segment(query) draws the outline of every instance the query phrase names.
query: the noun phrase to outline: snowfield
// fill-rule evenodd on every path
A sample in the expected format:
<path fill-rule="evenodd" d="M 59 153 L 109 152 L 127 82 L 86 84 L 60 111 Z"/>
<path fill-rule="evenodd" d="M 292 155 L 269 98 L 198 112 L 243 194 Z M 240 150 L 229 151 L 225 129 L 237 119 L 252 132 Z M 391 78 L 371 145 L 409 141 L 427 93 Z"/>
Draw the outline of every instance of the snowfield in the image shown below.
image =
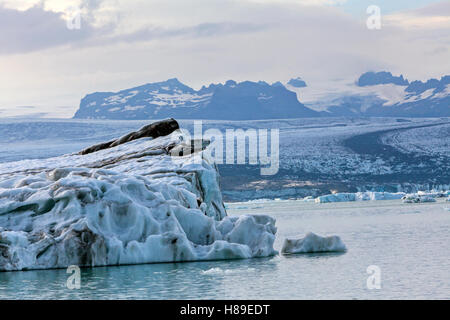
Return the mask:
<path fill-rule="evenodd" d="M 175 146 L 184 141 L 181 133 L 177 131 L 170 135 L 154 139 L 144 138 L 86 155 L 73 154 L 42 160 L 26 160 L 0 164 L 0 270 L 17 270 L 61 268 L 71 265 L 86 266 L 97 266 L 165 262 L 248 258 L 269 256 L 278 253 L 272 248 L 276 231 L 275 220 L 267 216 L 246 215 L 239 217 L 228 217 L 219 190 L 217 169 L 202 151 L 189 156 L 171 157 L 167 151 L 168 147 Z"/>

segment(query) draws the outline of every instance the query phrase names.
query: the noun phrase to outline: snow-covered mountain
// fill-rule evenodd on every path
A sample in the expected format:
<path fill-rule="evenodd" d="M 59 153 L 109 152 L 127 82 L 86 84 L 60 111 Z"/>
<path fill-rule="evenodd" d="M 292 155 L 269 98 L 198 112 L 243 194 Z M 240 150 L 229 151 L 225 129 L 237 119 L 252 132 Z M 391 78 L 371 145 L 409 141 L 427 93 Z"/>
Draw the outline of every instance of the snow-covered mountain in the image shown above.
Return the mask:
<path fill-rule="evenodd" d="M 90 94 L 81 100 L 80 107 L 73 118 L 104 119 L 159 119 L 169 117 L 176 117 L 182 119 L 198 119 L 243 120 L 292 118 L 311 117 L 317 116 L 320 114 L 307 108 L 297 100 L 295 93 L 288 90 L 278 83 L 271 85 L 263 81 L 257 82 L 246 81 L 239 83 L 231 80 L 223 84 L 212 84 L 197 91 L 183 84 L 176 79 L 171 79 L 164 82 L 152 83 L 114 93 L 110 92 L 101 92 Z"/>
<path fill-rule="evenodd" d="M 297 87 L 288 82 L 285 87 L 296 93 L 300 101 L 313 110 L 324 112 L 324 116 L 379 116 L 388 117 L 392 116 L 399 117 L 450 117 L 450 76 L 444 76 L 440 79 L 431 79 L 425 82 L 419 81 L 410 82 L 402 76 L 394 76 L 389 72 L 369 72 L 362 74 L 356 82 L 348 82 L 340 80 L 325 84 L 320 83 L 309 85 L 305 87 Z"/>
<path fill-rule="evenodd" d="M 223 84 L 212 84 L 199 90 L 195 90 L 175 79 L 145 85 L 116 92 L 100 92 L 89 94 L 81 100 L 80 107 L 73 118 L 96 119 L 126 119 L 130 120 L 157 119 L 172 117 L 183 119 L 247 120 L 299 118 L 326 116 L 429 117 L 450 117 L 450 76 L 445 76 L 440 79 L 431 79 L 425 82 L 419 81 L 410 82 L 401 75 L 396 77 L 389 72 L 366 72 L 355 81 L 336 80 L 329 82 L 307 83 L 300 77 L 289 80 L 285 85 L 279 81 L 272 84 L 263 81 L 255 82 L 247 81 L 239 83 L 230 80 Z"/>

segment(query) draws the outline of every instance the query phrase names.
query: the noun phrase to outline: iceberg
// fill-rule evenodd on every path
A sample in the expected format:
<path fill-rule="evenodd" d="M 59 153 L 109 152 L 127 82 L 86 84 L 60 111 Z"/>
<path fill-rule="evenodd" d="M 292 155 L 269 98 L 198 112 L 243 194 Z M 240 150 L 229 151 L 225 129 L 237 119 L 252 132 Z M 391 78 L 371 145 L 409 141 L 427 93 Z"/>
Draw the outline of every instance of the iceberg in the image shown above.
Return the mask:
<path fill-rule="evenodd" d="M 436 202 L 436 201 L 435 197 L 429 195 L 419 194 L 407 194 L 409 195 L 405 195 L 402 199 L 404 204 L 405 203 L 421 203 L 432 202 Z"/>
<path fill-rule="evenodd" d="M 335 252 L 344 252 L 348 250 L 345 245 L 340 238 L 341 237 L 336 236 L 322 237 L 310 232 L 304 238 L 298 239 L 285 239 L 282 248 L 281 253 L 284 254 L 314 253 Z"/>
<path fill-rule="evenodd" d="M 296 201 L 307 202 L 316 202 L 315 198 L 312 196 L 308 196 L 306 197 L 305 197 L 301 199 L 300 199 Z"/>
<path fill-rule="evenodd" d="M 336 194 L 331 194 L 317 197 L 315 200 L 316 203 L 322 203 L 339 202 L 343 202 L 356 201 L 356 194 L 354 193 L 334 193 Z"/>
<path fill-rule="evenodd" d="M 162 135 L 132 135 L 73 154 L 48 159 L 28 160 L 0 164 L 0 271 L 60 268 L 76 265 L 86 267 L 132 264 L 266 257 L 277 254 L 273 247 L 276 231 L 275 220 L 269 216 L 259 215 L 228 216 L 223 203 L 218 181 L 218 170 L 203 148 L 191 154 L 174 156 L 170 151 L 182 145 L 188 145 L 185 137 L 176 124 L 170 134 L 166 132 Z"/>
<path fill-rule="evenodd" d="M 405 195 L 405 193 L 399 192 L 400 193 L 378 192 L 358 192 L 356 193 L 338 193 L 321 196 L 315 199 L 316 204 L 317 203 L 342 202 L 357 201 L 366 201 L 387 200 L 391 200 L 402 199 Z"/>
<path fill-rule="evenodd" d="M 338 193 L 321 196 L 317 197 L 315 200 L 316 203 L 345 202 L 354 201 L 366 201 L 389 200 L 398 200 L 402 199 L 404 203 L 434 202 L 436 201 L 435 198 L 441 198 L 445 197 L 449 195 L 449 191 L 432 191 L 428 192 L 422 191 L 418 191 L 417 194 L 407 194 L 403 192 L 392 193 L 388 192 L 377 192 L 365 191 L 367 192 L 347 193 Z"/>
<path fill-rule="evenodd" d="M 450 195 L 450 191 L 435 191 L 434 190 L 427 192 L 423 191 L 419 191 L 417 192 L 417 196 L 423 197 L 440 198 L 444 198 Z"/>

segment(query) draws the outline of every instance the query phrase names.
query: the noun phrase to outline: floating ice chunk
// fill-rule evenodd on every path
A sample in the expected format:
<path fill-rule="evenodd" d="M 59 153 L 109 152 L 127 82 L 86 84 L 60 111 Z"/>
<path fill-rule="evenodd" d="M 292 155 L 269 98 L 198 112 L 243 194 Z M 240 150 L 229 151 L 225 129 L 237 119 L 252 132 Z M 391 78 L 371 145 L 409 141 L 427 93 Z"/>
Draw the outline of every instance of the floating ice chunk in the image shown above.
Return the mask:
<path fill-rule="evenodd" d="M 449 196 L 449 191 L 433 191 L 433 190 L 429 192 L 422 191 L 418 191 L 417 194 L 418 196 L 423 197 L 440 198 L 444 198 L 448 196 Z"/>
<path fill-rule="evenodd" d="M 337 194 L 333 194 L 321 196 L 315 199 L 315 202 L 318 203 L 340 202 L 356 201 L 356 194 L 354 193 L 335 193 Z"/>
<path fill-rule="evenodd" d="M 381 192 L 357 192 L 356 195 L 357 201 L 367 201 L 388 200 L 395 200 L 400 199 L 406 194 L 402 192 L 397 193 Z"/>
<path fill-rule="evenodd" d="M 307 196 L 307 197 L 300 199 L 296 200 L 298 201 L 305 202 L 316 202 L 316 199 L 312 196 Z"/>
<path fill-rule="evenodd" d="M 401 199 L 406 203 L 433 202 L 435 198 L 440 198 L 448 196 L 448 191 L 432 191 L 428 192 L 420 191 L 416 194 L 406 194 L 402 192 L 395 193 L 383 192 L 371 192 L 367 192 L 347 193 L 338 193 L 327 195 L 321 196 L 315 199 L 316 203 L 342 202 L 357 201 L 365 201 L 388 200 L 394 200 Z"/>
<path fill-rule="evenodd" d="M 311 253 L 334 252 L 344 252 L 347 250 L 345 245 L 342 241 L 339 236 L 322 237 L 310 232 L 304 238 L 298 239 L 285 239 L 281 252 L 284 254 Z"/>
<path fill-rule="evenodd" d="M 231 273 L 231 270 L 224 270 L 220 268 L 216 267 L 217 268 L 213 268 L 200 272 L 204 275 L 220 275 L 227 274 Z"/>
<path fill-rule="evenodd" d="M 239 273 L 250 273 L 255 271 L 256 270 L 255 268 L 241 269 L 242 268 L 236 269 L 224 269 L 217 267 L 200 272 L 204 275 L 210 275 L 214 276 L 219 275 L 229 275 Z"/>
<path fill-rule="evenodd" d="M 421 203 L 432 202 L 436 202 L 436 199 L 433 197 L 427 195 L 411 194 L 407 194 L 409 195 L 405 195 L 402 199 L 404 204 L 405 203 Z"/>
<path fill-rule="evenodd" d="M 400 193 L 378 192 L 359 192 L 357 193 L 339 193 L 321 196 L 316 198 L 315 202 L 318 203 L 340 202 L 361 201 L 389 200 L 401 199 L 406 193 Z"/>

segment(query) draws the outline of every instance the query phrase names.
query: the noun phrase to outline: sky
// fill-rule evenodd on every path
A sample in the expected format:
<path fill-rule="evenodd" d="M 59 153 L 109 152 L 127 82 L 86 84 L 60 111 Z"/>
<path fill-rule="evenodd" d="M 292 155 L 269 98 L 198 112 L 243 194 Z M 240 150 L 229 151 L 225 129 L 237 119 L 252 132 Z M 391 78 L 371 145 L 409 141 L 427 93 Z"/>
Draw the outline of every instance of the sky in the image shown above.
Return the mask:
<path fill-rule="evenodd" d="M 287 81 L 291 78 L 302 77 L 310 85 L 331 83 L 338 80 L 355 81 L 362 72 L 388 70 L 397 75 L 402 74 L 410 80 L 424 80 L 450 74 L 450 1 L 414 0 L 159 0 L 0 0 L 0 118 L 24 115 L 39 117 L 71 117 L 79 106 L 79 102 L 86 94 L 99 91 L 116 91 L 151 82 L 162 81 L 176 77 L 184 83 L 195 88 L 232 79 L 238 81 Z M 380 10 L 380 29 L 368 28 L 367 21 L 373 13 L 367 8 L 375 4 Z"/>

